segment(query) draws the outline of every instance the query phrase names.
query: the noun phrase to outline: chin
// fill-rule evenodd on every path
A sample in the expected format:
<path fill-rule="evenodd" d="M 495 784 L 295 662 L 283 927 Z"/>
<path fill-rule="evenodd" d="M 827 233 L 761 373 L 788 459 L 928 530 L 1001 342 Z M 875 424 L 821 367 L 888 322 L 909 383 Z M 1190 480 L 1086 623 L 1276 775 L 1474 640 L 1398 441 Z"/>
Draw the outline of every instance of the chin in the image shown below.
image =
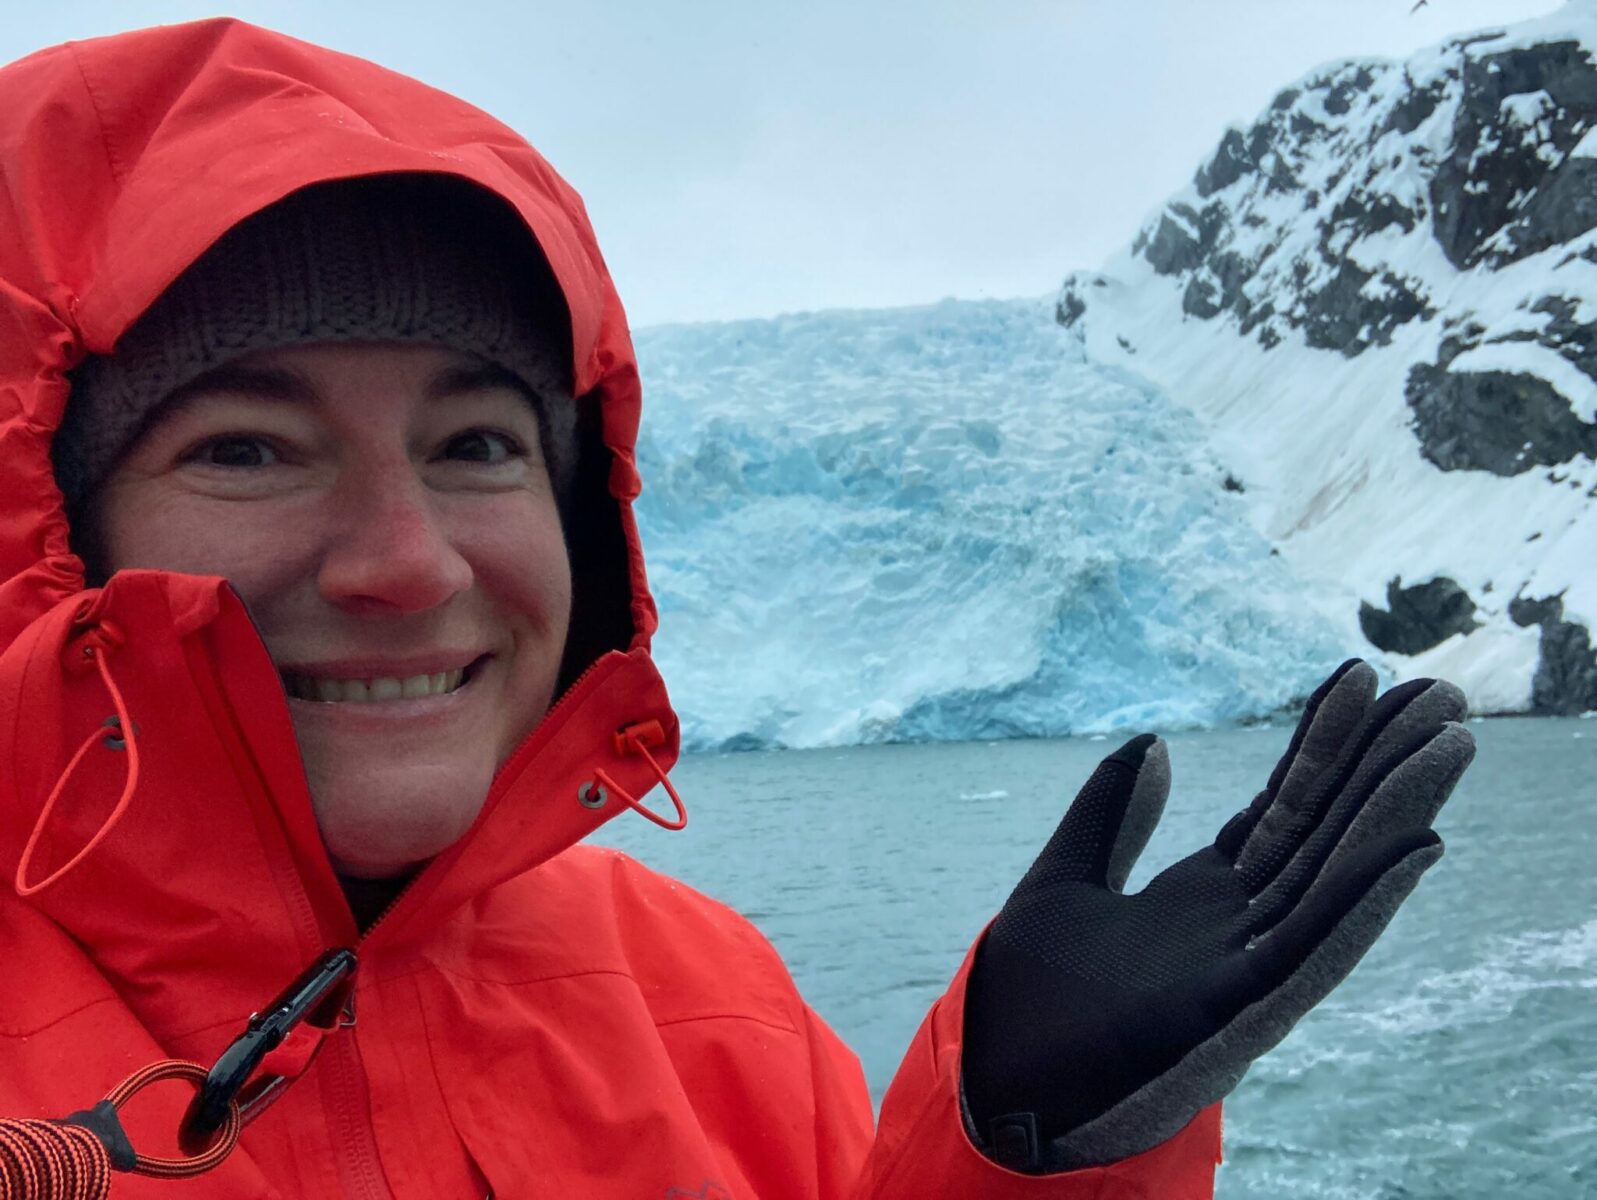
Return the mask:
<path fill-rule="evenodd" d="M 337 874 L 366 881 L 410 875 L 464 836 L 485 802 L 491 775 L 463 789 L 458 775 L 450 781 L 454 786 L 421 787 L 434 772 L 418 770 L 403 772 L 404 778 L 385 788 L 381 780 L 386 772 L 365 774 L 357 788 L 352 780 L 327 779 L 319 783 L 312 777 L 312 799 L 326 851 Z"/>
<path fill-rule="evenodd" d="M 453 835 L 413 836 L 395 838 L 350 836 L 334 831 L 330 836 L 324 831 L 324 846 L 336 873 L 344 877 L 363 880 L 391 879 L 412 875 L 434 857 L 459 840 L 460 832 Z"/>

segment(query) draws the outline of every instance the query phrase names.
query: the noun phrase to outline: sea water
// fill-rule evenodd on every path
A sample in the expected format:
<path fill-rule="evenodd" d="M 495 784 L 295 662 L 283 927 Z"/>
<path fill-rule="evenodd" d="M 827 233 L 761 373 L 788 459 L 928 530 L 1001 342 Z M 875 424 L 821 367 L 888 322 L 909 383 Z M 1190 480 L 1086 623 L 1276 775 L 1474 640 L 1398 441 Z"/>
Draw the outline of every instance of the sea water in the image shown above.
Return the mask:
<path fill-rule="evenodd" d="M 1478 757 L 1436 824 L 1448 849 L 1355 973 L 1251 1070 L 1226 1106 L 1226 1157 L 1217 1192 L 1224 1200 L 1565 1200 L 1597 1194 L 1597 720 L 1506 719 L 1474 723 Z M 598 837 L 746 913 L 779 948 L 806 998 L 857 1050 L 878 1105 L 909 1039 L 977 934 L 1041 847 L 1073 793 L 1115 742 L 1068 739 L 875 747 L 688 757 L 672 773 L 693 814 L 688 830 L 672 835 L 624 813 Z M 1291 733 L 1283 726 L 1171 735 L 1174 782 L 1167 813 L 1128 886 L 1138 888 L 1160 867 L 1202 845 L 1261 787 Z"/>

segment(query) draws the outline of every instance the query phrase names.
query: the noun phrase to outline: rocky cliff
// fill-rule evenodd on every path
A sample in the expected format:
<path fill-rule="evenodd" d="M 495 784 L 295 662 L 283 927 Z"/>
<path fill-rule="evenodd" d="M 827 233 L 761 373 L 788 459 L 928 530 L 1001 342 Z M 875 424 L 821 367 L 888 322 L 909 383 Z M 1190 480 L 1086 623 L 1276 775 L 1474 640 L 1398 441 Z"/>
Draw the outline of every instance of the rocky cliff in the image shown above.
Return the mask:
<path fill-rule="evenodd" d="M 1597 343 L 1597 4 L 1576 3 L 1539 22 L 1457 38 L 1404 61 L 1355 60 L 1326 67 L 1281 92 L 1250 126 L 1228 129 L 1210 158 L 1103 271 L 1072 275 L 1061 288 L 1056 315 L 1097 361 L 1127 367 L 1161 385 L 1205 420 L 1226 471 L 1215 485 L 1243 491 L 1257 525 L 1312 587 L 1303 600 L 1333 618 L 1350 646 L 1376 655 L 1398 676 L 1445 673 L 1463 682 L 1479 709 L 1569 713 L 1597 709 Z"/>

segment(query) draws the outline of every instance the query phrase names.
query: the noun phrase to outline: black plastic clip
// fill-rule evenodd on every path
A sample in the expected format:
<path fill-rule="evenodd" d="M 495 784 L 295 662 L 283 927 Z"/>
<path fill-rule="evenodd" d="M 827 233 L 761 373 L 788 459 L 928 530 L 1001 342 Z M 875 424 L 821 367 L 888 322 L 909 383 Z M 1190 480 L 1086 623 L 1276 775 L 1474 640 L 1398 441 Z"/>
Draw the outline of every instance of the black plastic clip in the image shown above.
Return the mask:
<path fill-rule="evenodd" d="M 276 1089 L 281 1080 L 264 1080 L 252 1098 L 244 1095 L 246 1085 L 265 1057 L 302 1021 L 327 1029 L 338 1024 L 350 998 L 357 961 L 353 950 L 341 949 L 326 952 L 265 1008 L 250 1017 L 246 1030 L 217 1059 L 186 1113 L 180 1129 L 180 1140 L 186 1152 L 191 1154 L 208 1145 L 227 1120 L 228 1107 L 236 1100 L 245 1105 Z"/>

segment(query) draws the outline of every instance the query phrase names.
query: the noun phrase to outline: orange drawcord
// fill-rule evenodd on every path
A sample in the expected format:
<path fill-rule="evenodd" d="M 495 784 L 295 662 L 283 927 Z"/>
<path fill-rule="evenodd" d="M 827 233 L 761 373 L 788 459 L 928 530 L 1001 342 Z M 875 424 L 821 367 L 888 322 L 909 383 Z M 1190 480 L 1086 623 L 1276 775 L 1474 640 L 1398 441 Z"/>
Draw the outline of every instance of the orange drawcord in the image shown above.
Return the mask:
<path fill-rule="evenodd" d="M 35 883 L 28 883 L 27 876 L 35 853 L 54 809 L 65 790 L 66 784 L 82 760 L 97 743 L 110 736 L 104 726 L 91 733 L 78 748 L 52 790 L 36 821 L 17 867 L 14 884 L 17 895 L 27 898 L 54 884 L 73 869 L 106 838 L 128 809 L 139 781 L 140 763 L 136 730 L 120 691 L 113 678 L 106 658 L 106 641 L 86 644 L 81 652 L 97 669 L 115 707 L 115 723 L 128 756 L 126 780 L 121 796 L 111 813 L 85 845 L 67 862 L 45 878 Z"/>
<path fill-rule="evenodd" d="M 649 744 L 659 745 L 665 742 L 664 732 L 658 720 L 628 726 L 617 732 L 614 739 L 617 752 L 621 754 L 633 753 L 640 754 L 654 770 L 659 783 L 664 786 L 674 805 L 676 814 L 674 819 L 664 817 L 646 807 L 622 788 L 603 770 L 595 770 L 595 781 L 605 791 L 613 793 L 625 804 L 646 818 L 665 829 L 675 831 L 685 828 L 688 818 L 685 804 L 663 769 L 649 752 Z"/>
<path fill-rule="evenodd" d="M 239 1103 L 235 1100 L 230 1103 L 226 1120 L 212 1145 L 195 1156 L 179 1159 L 136 1155 L 132 1172 L 153 1177 L 180 1178 L 198 1174 L 217 1166 L 233 1149 L 243 1128 L 244 1121 Z M 167 1079 L 187 1079 L 200 1088 L 206 1081 L 209 1069 L 197 1063 L 183 1060 L 164 1060 L 137 1071 L 108 1094 L 106 1099 L 119 1108 L 135 1094 L 150 1084 Z"/>
<path fill-rule="evenodd" d="M 89 1129 L 73 1125 L 60 1125 L 44 1120 L 0 1120 L 0 1200 L 102 1200 L 109 1195 L 111 1170 L 108 1150 Z"/>
<path fill-rule="evenodd" d="M 0 1200 L 105 1200 L 109 1196 L 113 1166 L 111 1150 L 99 1135 L 84 1125 L 40 1120 L 0 1120 Z M 236 1100 L 230 1107 L 227 1120 L 214 1143 L 193 1158 L 176 1159 L 133 1154 L 131 1161 L 115 1168 L 155 1178 L 183 1178 L 206 1172 L 220 1163 L 233 1150 L 244 1122 Z M 105 1100 L 117 1110 L 146 1086 L 167 1079 L 186 1079 L 198 1086 L 205 1082 L 208 1070 L 197 1063 L 168 1059 L 137 1071 L 108 1094 Z"/>

